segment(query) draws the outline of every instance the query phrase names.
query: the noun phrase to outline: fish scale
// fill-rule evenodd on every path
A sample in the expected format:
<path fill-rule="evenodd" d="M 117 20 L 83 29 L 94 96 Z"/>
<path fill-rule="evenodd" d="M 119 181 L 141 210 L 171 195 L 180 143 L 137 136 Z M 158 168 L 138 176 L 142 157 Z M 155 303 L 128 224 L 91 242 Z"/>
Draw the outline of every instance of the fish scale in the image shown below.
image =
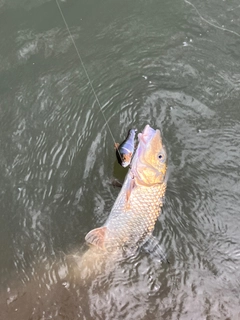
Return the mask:
<path fill-rule="evenodd" d="M 133 238 L 138 242 L 144 234 L 152 232 L 156 221 L 160 213 L 160 209 L 163 204 L 162 200 L 164 196 L 166 185 L 151 186 L 153 187 L 138 186 L 133 190 L 127 202 L 127 207 L 126 204 L 126 191 L 124 185 L 111 211 L 109 220 L 107 220 L 106 225 L 108 229 L 109 234 L 114 232 L 114 238 L 122 238 L 122 236 L 127 239 Z"/>

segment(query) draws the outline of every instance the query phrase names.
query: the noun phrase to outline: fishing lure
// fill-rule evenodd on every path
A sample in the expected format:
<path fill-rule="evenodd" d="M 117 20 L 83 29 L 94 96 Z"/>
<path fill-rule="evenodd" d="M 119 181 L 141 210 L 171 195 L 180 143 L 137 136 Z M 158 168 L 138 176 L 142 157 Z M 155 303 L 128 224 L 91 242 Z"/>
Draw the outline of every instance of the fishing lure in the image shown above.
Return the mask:
<path fill-rule="evenodd" d="M 137 130 L 135 129 L 130 129 L 126 138 L 121 144 L 115 143 L 116 155 L 118 162 L 121 166 L 126 167 L 131 163 L 132 156 L 134 152 L 135 145 L 134 144 L 134 140 Z"/>

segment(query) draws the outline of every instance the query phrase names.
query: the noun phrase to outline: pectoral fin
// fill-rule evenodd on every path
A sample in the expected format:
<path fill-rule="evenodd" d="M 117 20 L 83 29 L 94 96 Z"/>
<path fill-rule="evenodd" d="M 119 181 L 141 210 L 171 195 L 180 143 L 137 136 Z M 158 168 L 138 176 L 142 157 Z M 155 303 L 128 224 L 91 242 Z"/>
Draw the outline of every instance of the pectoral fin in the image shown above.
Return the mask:
<path fill-rule="evenodd" d="M 126 209 L 129 210 L 130 210 L 130 196 L 134 187 L 135 187 L 135 183 L 133 179 L 131 179 L 128 183 L 127 189 L 126 192 Z"/>
<path fill-rule="evenodd" d="M 158 239 L 151 235 L 148 239 L 144 244 L 142 247 L 142 249 L 148 253 L 151 256 L 165 262 L 170 263 L 168 259 L 167 260 L 167 256 L 163 249 L 159 243 Z"/>
<path fill-rule="evenodd" d="M 128 181 L 126 189 L 126 202 L 128 202 L 131 194 L 135 186 L 135 183 L 134 179 L 128 179 Z"/>
<path fill-rule="evenodd" d="M 91 230 L 85 237 L 85 239 L 87 243 L 95 246 L 103 250 L 105 250 L 105 246 L 104 241 L 105 243 L 105 237 L 107 229 L 107 227 L 101 227 Z"/>

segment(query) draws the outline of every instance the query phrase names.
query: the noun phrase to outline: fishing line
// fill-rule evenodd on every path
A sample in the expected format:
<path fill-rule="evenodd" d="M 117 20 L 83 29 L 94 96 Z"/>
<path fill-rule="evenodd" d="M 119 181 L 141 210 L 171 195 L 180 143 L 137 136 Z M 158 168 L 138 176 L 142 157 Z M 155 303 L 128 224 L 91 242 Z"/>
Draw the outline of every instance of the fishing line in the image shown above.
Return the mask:
<path fill-rule="evenodd" d="M 198 10 L 192 3 L 187 0 L 184 0 L 184 2 L 192 6 L 202 20 L 204 21 L 208 24 L 218 29 L 229 32 L 230 33 L 237 35 L 239 38 L 240 36 L 240 34 L 232 30 L 228 29 L 224 27 L 221 27 L 212 23 L 203 17 Z"/>
<path fill-rule="evenodd" d="M 92 82 L 89 76 L 82 59 L 79 51 L 74 40 L 67 22 L 65 18 L 62 10 L 58 2 L 58 0 L 55 0 L 58 8 L 63 20 L 70 37 L 74 47 L 75 47 L 77 54 L 81 63 L 83 69 L 85 73 L 89 83 L 92 91 L 94 95 L 101 112 L 110 134 L 115 145 L 115 140 L 109 125 L 106 118 L 104 114 L 99 100 L 92 84 Z M 120 156 L 121 158 L 121 155 Z"/>

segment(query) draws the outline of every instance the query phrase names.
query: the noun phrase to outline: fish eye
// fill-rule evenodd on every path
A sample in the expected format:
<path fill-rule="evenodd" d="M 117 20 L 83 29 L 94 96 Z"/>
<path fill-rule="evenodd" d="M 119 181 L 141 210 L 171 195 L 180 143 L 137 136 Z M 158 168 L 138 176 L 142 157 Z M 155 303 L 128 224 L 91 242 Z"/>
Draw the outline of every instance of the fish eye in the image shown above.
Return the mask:
<path fill-rule="evenodd" d="M 165 155 L 162 153 L 160 153 L 159 152 L 158 157 L 161 162 L 164 162 L 165 158 Z"/>

